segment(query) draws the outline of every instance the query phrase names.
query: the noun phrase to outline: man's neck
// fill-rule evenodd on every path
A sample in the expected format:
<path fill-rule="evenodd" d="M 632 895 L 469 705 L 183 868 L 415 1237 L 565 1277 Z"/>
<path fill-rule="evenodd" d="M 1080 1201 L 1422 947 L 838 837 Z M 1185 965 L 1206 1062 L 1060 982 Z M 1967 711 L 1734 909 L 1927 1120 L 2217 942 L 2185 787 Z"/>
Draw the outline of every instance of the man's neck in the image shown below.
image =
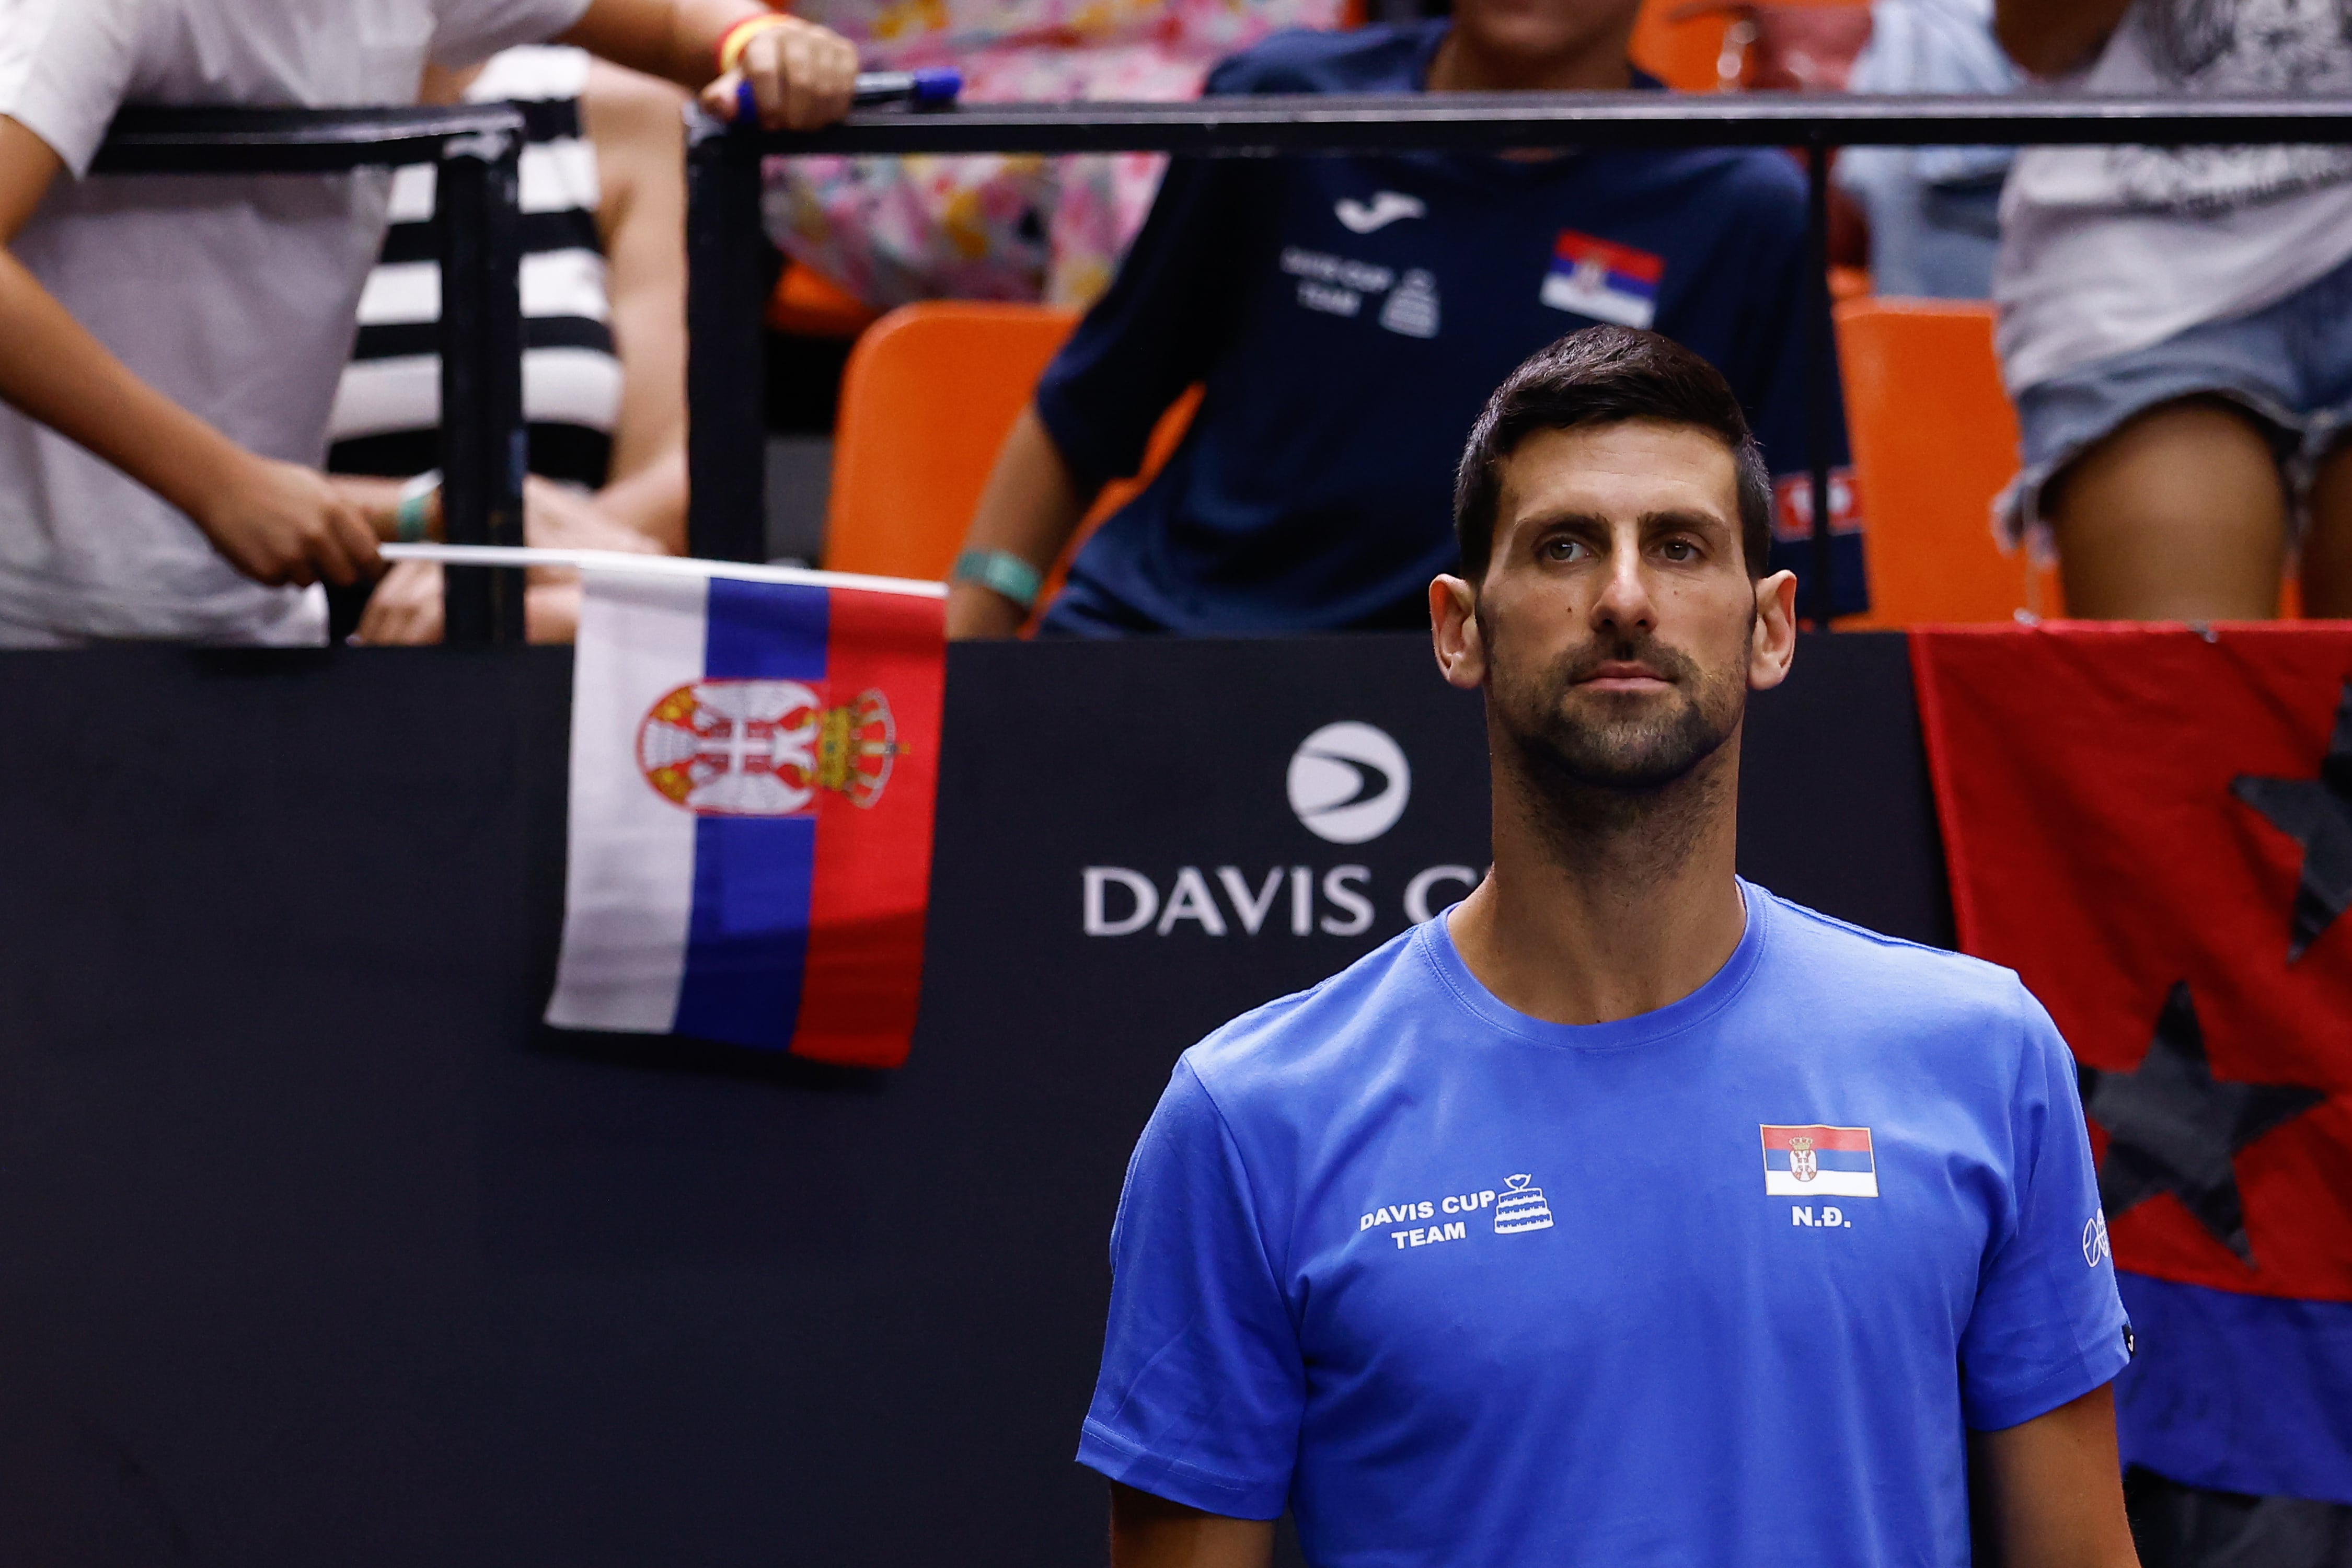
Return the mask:
<path fill-rule="evenodd" d="M 1430 65 L 1427 85 L 1431 91 L 1625 90 L 1633 84 L 1623 37 L 1613 35 L 1557 56 L 1534 57 L 1488 48 L 1458 26 L 1449 28 Z"/>
<path fill-rule="evenodd" d="M 1738 741 L 1736 735 L 1685 778 L 1644 799 L 1595 799 L 1589 809 L 1568 809 L 1534 788 L 1499 749 L 1496 760 L 1494 870 L 1449 918 L 1449 931 L 1465 962 L 1486 989 L 1517 1011 L 1550 1022 L 1587 1025 L 1624 1019 L 1667 1005 L 1696 991 L 1727 963 L 1745 931 L 1746 913 L 1735 876 Z"/>

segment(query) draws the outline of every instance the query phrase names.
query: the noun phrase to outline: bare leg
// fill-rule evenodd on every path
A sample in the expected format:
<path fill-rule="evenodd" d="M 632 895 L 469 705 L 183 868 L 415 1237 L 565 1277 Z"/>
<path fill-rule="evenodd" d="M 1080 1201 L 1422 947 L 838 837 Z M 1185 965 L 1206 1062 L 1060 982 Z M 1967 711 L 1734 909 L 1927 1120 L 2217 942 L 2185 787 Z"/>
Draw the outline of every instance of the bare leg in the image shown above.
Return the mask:
<path fill-rule="evenodd" d="M 2287 500 L 2273 448 L 2262 427 L 2243 411 L 2212 399 L 2189 399 L 2161 405 L 2135 417 L 2075 460 L 2045 493 L 2044 509 L 2055 529 L 2068 615 L 2104 619 L 2263 620 L 2275 616 L 2287 537 Z"/>
<path fill-rule="evenodd" d="M 2302 552 L 2301 575 L 2305 616 L 2324 618 L 2352 618 L 2352 445 L 2339 446 L 2322 460 L 2315 475 L 2310 500 L 2312 518 Z"/>

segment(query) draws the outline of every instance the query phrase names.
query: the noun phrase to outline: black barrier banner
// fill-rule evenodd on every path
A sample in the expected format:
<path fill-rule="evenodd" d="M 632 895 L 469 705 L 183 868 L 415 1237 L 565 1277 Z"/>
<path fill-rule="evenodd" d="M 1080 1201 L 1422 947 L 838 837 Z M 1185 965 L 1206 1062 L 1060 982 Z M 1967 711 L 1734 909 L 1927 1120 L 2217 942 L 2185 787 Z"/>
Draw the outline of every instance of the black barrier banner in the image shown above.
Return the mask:
<path fill-rule="evenodd" d="M 1488 803 L 1481 703 L 1440 679 L 1425 637 L 1192 642 L 1171 661 L 1169 644 L 968 646 L 954 650 L 932 899 L 934 933 L 916 1051 L 1036 1049 L 1014 1018 L 1061 1033 L 1070 1048 L 1124 1059 L 1152 1096 L 1180 1049 L 1238 1013 L 1313 984 L 1469 890 L 1486 865 Z M 1139 1097 L 1120 1132 L 1130 1142 L 1150 1100 Z M 973 1012 L 975 986 L 990 997 L 985 1015 Z"/>
<path fill-rule="evenodd" d="M 1181 1049 L 1240 1011 L 1315 982 L 1457 894 L 1486 857 L 1486 766 L 1479 700 L 1440 681 L 1423 637 L 951 647 L 921 1020 L 905 1068 L 863 1075 L 762 1052 L 538 1029 L 562 918 L 569 650 L 206 652 L 142 647 L 0 655 L 0 722 L 22 763 L 0 773 L 0 1533 L 26 1562 L 627 1565 L 1099 1568 L 1104 1489 L 1071 1458 L 1102 1341 L 1109 1228 L 1127 1156 Z M 1742 791 L 1742 869 L 1787 896 L 1903 936 L 1949 941 L 1904 640 L 1853 633 L 1803 641 L 1790 685 L 1754 703 Z"/>

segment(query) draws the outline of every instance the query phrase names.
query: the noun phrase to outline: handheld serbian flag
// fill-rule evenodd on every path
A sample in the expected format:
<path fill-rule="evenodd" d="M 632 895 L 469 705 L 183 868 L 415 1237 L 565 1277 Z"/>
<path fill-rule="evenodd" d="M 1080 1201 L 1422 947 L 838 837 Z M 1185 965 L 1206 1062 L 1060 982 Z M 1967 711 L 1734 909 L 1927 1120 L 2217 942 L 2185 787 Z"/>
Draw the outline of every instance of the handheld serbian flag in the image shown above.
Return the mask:
<path fill-rule="evenodd" d="M 2110 1248 L 2140 1353 L 2116 1384 L 2123 1458 L 2190 1487 L 2352 1503 L 2352 633 L 2341 627 L 2081 626 L 1922 631 L 1911 642 L 1962 946 L 2020 972 L 2074 1049 L 2098 1169 L 2101 1210 L 2083 1220 L 2082 1259 L 2093 1267 Z"/>
<path fill-rule="evenodd" d="M 1554 255 L 1538 293 L 1544 305 L 1627 327 L 1647 330 L 1654 321 L 1664 262 L 1660 256 L 1571 230 L 1562 230 L 1557 237 Z"/>
<path fill-rule="evenodd" d="M 766 571 L 767 581 L 683 573 L 587 572 L 575 659 L 566 913 L 558 977 L 545 1019 L 561 1027 L 678 1034 L 854 1066 L 891 1067 L 904 1061 L 914 1025 L 922 957 L 943 682 L 943 602 L 934 585 Z"/>

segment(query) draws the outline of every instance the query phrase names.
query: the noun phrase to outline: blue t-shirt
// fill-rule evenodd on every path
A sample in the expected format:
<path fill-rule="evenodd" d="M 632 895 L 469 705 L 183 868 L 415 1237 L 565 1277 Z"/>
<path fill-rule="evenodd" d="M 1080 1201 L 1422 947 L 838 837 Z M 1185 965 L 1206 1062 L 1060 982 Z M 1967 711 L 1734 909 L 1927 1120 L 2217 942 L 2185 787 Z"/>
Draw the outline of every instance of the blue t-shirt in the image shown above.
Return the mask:
<path fill-rule="evenodd" d="M 1790 160 L 1775 150 L 1597 151 L 1536 162 L 1448 153 L 1174 159 L 1149 219 L 1111 287 L 1050 366 L 1034 395 L 1039 415 L 1071 467 L 1090 481 L 1134 473 L 1158 416 L 1192 384 L 1206 388 L 1188 437 L 1152 483 L 1086 543 L 1045 629 L 1095 635 L 1155 630 L 1225 633 L 1425 626 L 1429 578 L 1454 566 L 1452 479 L 1470 427 L 1487 397 L 1522 359 L 1562 335 L 1602 320 L 1658 330 L 1714 362 L 1743 401 L 1777 479 L 1776 531 L 1801 533 L 1810 511 L 1805 386 L 1803 181 Z M 1218 67 L 1210 94 L 1418 91 L 1446 24 L 1280 35 Z M 1838 536 L 1840 605 L 1864 608 L 1860 535 Z M 1771 565 L 1805 571 L 1809 547 L 1794 537 L 1775 546 Z M 1830 458 L 1848 462 L 1841 409 Z"/>
<path fill-rule="evenodd" d="M 1438 916 L 1317 987 L 1246 1015 L 1186 1052 L 1132 1159 L 1112 1244 L 1115 1279 L 1105 1356 L 1078 1458 L 1117 1480 L 1212 1512 L 1257 1519 L 1294 1508 L 1307 1557 L 1323 1568 L 1805 1565 L 1811 1568 L 1964 1567 L 1970 1560 L 1964 1433 L 2028 1421 L 2111 1380 L 2129 1356 L 2071 1057 L 2047 1016 L 2010 971 L 1846 926 L 1748 885 L 1744 939 L 1717 974 L 1672 1006 L 1609 1025 L 1556 1026 L 1513 1012 L 1471 976 Z"/>

